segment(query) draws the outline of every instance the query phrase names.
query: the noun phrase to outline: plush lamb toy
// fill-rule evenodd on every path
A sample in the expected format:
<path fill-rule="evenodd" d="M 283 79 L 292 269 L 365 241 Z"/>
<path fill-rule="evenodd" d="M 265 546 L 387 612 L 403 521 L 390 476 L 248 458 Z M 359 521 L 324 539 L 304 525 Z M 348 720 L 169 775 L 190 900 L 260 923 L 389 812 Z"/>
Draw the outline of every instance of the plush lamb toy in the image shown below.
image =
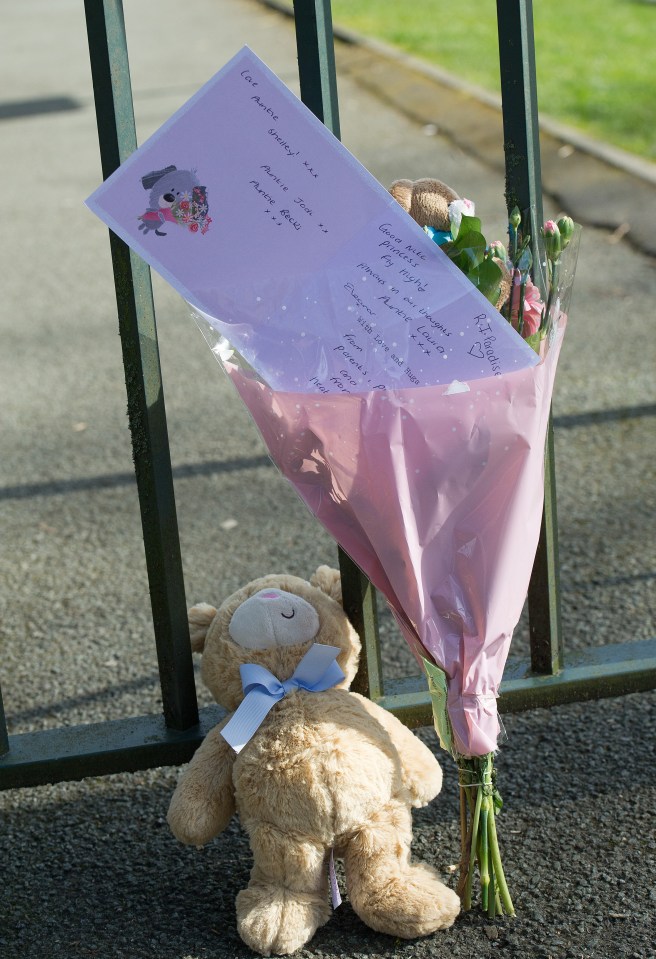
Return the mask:
<path fill-rule="evenodd" d="M 249 836 L 254 860 L 249 886 L 236 896 L 238 931 L 246 944 L 263 955 L 288 954 L 302 947 L 331 916 L 328 886 L 332 855 L 343 859 L 349 897 L 354 910 L 370 928 L 402 938 L 423 936 L 453 924 L 461 902 L 429 866 L 409 862 L 412 834 L 411 807 L 425 806 L 441 789 L 441 769 L 430 751 L 389 712 L 347 689 L 356 672 L 361 643 L 341 607 L 339 573 L 321 566 L 310 582 L 288 575 L 270 575 L 254 581 L 230 596 L 219 609 L 201 603 L 189 612 L 193 649 L 202 653 L 202 678 L 213 695 L 230 713 L 205 739 L 182 776 L 171 801 L 168 820 L 175 837 L 186 844 L 203 845 L 223 831 L 236 810 Z"/>

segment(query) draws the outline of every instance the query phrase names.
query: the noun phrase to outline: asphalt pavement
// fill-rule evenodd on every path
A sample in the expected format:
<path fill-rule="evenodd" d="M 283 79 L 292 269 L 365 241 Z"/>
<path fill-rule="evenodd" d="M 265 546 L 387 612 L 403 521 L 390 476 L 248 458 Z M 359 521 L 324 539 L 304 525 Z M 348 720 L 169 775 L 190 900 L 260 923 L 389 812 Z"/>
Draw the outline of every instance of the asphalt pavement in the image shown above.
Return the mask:
<path fill-rule="evenodd" d="M 161 711 L 106 230 L 82 204 L 101 179 L 83 10 L 77 0 L 25 0 L 3 6 L 1 154 L 5 198 L 2 225 L 3 307 L 0 319 L 0 649 L 0 676 L 10 733 Z M 554 129 L 545 132 L 545 213 L 570 212 L 585 225 L 568 331 L 560 362 L 554 399 L 564 629 L 569 648 L 655 637 L 656 561 L 654 323 L 656 272 L 648 211 L 656 209 L 650 169 L 624 168 Z M 354 915 L 347 900 L 299 957 L 423 957 L 543 959 L 655 959 L 654 692 L 506 717 L 507 740 L 499 755 L 500 784 L 506 804 L 500 820 L 503 855 L 519 916 L 492 923 L 472 912 L 445 933 L 410 944 L 373 933 Z M 238 959 L 252 955 L 235 934 L 234 897 L 249 877 L 249 848 L 237 822 L 202 852 L 177 845 L 164 820 L 178 770 L 164 769 L 0 793 L 0 954 L 3 959 Z M 284 570 L 307 577 L 320 563 L 335 563 L 335 548 L 265 459 L 263 445 L 177 294 L 153 277 L 187 598 L 217 604 L 238 586 L 264 573 Z M 468 90 L 351 37 L 337 49 L 343 142 L 384 185 L 399 177 L 439 176 L 476 202 L 481 218 L 502 236 L 504 221 L 500 115 Z M 125 4 L 139 141 L 148 136 L 246 42 L 297 93 L 295 44 L 290 18 L 251 0 L 142 0 Z M 455 770 L 444 756 L 445 786 L 437 801 L 415 815 L 415 852 L 453 882 L 459 847 Z M 388 676 L 418 671 L 411 656 L 383 614 L 383 657 Z M 527 626 L 522 619 L 511 656 L 527 650 Z M 433 731 L 419 733 L 439 753 Z"/>

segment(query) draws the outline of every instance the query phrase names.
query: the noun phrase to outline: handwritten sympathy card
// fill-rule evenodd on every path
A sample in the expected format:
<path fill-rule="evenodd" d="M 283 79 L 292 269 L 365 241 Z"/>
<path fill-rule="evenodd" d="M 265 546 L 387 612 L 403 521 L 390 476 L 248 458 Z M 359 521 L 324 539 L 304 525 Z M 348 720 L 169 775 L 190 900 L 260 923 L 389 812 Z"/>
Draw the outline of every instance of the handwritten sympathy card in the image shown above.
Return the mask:
<path fill-rule="evenodd" d="M 348 151 L 247 47 L 243 49 L 93 193 L 86 205 L 175 288 L 235 348 L 273 389 L 300 392 L 365 392 L 373 389 L 436 385 L 499 375 L 536 364 L 539 358 L 412 219 Z"/>

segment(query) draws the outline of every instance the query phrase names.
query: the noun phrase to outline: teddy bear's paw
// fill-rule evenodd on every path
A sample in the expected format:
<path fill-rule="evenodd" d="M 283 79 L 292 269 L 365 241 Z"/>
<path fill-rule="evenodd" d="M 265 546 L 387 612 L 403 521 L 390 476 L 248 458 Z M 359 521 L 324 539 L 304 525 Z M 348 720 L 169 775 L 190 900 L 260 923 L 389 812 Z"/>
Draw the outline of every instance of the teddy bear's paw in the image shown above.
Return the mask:
<path fill-rule="evenodd" d="M 351 901 L 356 912 L 365 923 L 375 930 L 402 938 L 411 939 L 427 935 L 452 926 L 460 910 L 460 900 L 456 893 L 443 884 L 431 868 L 421 863 L 403 868 L 398 873 L 381 876 L 357 890 L 349 889 Z"/>
<path fill-rule="evenodd" d="M 441 768 L 430 752 L 427 749 L 428 755 L 422 763 L 420 768 L 413 769 L 413 779 L 407 782 L 407 787 L 410 793 L 412 805 L 416 808 L 424 807 L 438 795 L 442 787 L 442 772 Z"/>
<path fill-rule="evenodd" d="M 211 805 L 201 806 L 194 806 L 183 801 L 178 801 L 177 794 L 174 794 L 167 816 L 169 826 L 174 836 L 181 842 L 189 845 L 202 846 L 211 841 L 226 825 L 225 818 L 218 809 Z"/>
<path fill-rule="evenodd" d="M 295 892 L 278 885 L 257 883 L 239 892 L 236 901 L 238 931 L 242 939 L 249 947 L 265 956 L 292 954 L 311 939 L 317 929 L 330 919 L 331 912 L 330 907 L 324 896 Z"/>

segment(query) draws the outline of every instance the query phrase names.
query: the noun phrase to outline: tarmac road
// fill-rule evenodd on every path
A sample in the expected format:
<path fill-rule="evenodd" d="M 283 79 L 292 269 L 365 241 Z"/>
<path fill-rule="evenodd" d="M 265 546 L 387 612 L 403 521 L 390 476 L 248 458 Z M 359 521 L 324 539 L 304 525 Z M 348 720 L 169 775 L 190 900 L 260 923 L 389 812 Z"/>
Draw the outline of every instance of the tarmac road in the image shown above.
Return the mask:
<path fill-rule="evenodd" d="M 1 420 L 0 673 L 10 733 L 160 711 L 160 705 L 106 232 L 81 203 L 101 181 L 82 5 L 71 0 L 3 5 L 2 166 L 5 185 L 2 249 L 4 269 L 0 361 Z M 655 696 L 651 693 L 509 717 L 499 767 L 506 807 L 501 820 L 503 851 L 519 918 L 492 923 L 469 914 L 446 933 L 413 943 L 398 942 L 365 929 L 346 902 L 300 957 L 423 957 L 547 959 L 654 959 L 654 788 Z M 0 955 L 5 959 L 186 959 L 250 957 L 235 931 L 233 896 L 247 882 L 250 853 L 237 823 L 202 852 L 182 847 L 170 837 L 164 818 L 178 770 L 164 769 L 0 794 Z M 554 400 L 565 633 L 570 647 L 655 636 L 654 367 L 654 260 L 617 235 L 617 221 L 584 231 L 571 320 L 560 364 Z M 154 276 L 160 343 L 188 600 L 215 602 L 256 575 L 284 569 L 307 577 L 318 564 L 335 561 L 335 549 L 267 462 L 261 443 L 177 295 Z M 125 4 L 139 140 L 146 137 L 246 42 L 295 90 L 296 65 L 292 26 L 288 19 L 249 0 L 142 0 Z M 503 233 L 503 176 L 491 153 L 439 135 L 425 118 L 398 109 L 401 76 L 390 64 L 363 72 L 351 47 L 338 51 L 343 139 L 351 151 L 385 184 L 399 176 L 437 175 L 474 200 L 482 217 Z M 454 769 L 445 757 L 445 788 L 435 803 L 415 816 L 415 851 L 451 880 L 459 848 Z M 416 670 L 413 659 L 384 617 L 384 661 L 390 675 Z M 602 223 L 608 185 L 586 191 L 578 217 L 588 224 Z M 645 202 L 645 185 L 621 174 L 627 221 Z M 449 105 L 446 91 L 434 83 L 436 113 Z M 515 654 L 526 648 L 526 624 L 519 625 Z M 546 212 L 558 213 L 555 199 L 547 197 Z M 434 733 L 420 733 L 437 750 Z"/>

